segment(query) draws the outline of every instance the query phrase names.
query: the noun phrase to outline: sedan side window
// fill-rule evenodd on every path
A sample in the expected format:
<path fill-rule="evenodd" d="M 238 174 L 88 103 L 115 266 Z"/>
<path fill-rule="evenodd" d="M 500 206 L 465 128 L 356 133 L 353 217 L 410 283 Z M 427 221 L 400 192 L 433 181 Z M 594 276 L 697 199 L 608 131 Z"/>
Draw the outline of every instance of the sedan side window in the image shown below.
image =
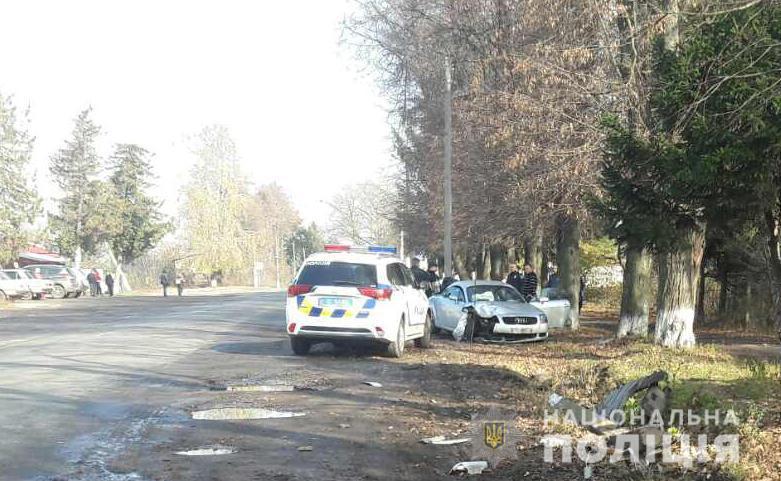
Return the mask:
<path fill-rule="evenodd" d="M 465 301 L 465 297 L 463 291 L 460 287 L 455 287 L 454 290 L 456 294 L 457 302 L 462 303 L 466 302 Z"/>

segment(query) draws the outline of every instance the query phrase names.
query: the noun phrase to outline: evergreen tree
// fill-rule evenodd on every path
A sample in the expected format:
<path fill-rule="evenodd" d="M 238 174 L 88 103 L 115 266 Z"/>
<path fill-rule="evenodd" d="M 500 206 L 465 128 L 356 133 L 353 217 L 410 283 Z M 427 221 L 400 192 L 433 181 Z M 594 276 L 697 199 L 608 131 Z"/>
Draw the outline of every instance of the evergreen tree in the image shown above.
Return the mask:
<path fill-rule="evenodd" d="M 110 245 L 119 265 L 132 262 L 158 242 L 170 227 L 159 211 L 160 204 L 147 193 L 150 183 L 151 172 L 150 153 L 145 149 L 135 144 L 117 144 L 109 162 L 111 192 L 116 209 L 116 229 L 113 233 Z"/>
<path fill-rule="evenodd" d="M 96 244 L 93 237 L 96 232 L 90 230 L 88 226 L 97 227 L 95 222 L 90 222 L 91 217 L 96 213 L 95 207 L 107 199 L 97 197 L 106 191 L 96 179 L 101 164 L 95 146 L 96 139 L 101 129 L 90 119 L 91 107 L 81 112 L 76 119 L 71 137 L 59 151 L 51 157 L 50 170 L 53 179 L 62 192 L 62 196 L 57 201 L 57 212 L 50 217 L 50 224 L 57 243 L 63 253 L 74 256 L 74 263 L 77 268 L 80 264 L 83 252 L 94 248 Z"/>
<path fill-rule="evenodd" d="M 781 203 L 780 160 L 781 91 L 778 67 L 781 63 L 781 7 L 762 4 L 754 7 L 721 15 L 707 22 L 690 26 L 678 48 L 658 50 L 656 66 L 657 87 L 651 99 L 656 135 L 644 138 L 614 120 L 609 121 L 608 149 L 602 173 L 603 186 L 607 194 L 603 207 L 618 239 L 632 247 L 650 246 L 660 254 L 660 296 L 656 332 L 657 341 L 665 345 L 686 346 L 694 343 L 693 324 L 706 227 L 720 231 L 743 232 L 746 221 L 765 213 L 773 270 L 778 273 L 776 285 L 781 284 L 781 263 L 778 246 L 779 207 Z"/>
<path fill-rule="evenodd" d="M 25 244 L 27 240 L 23 230 L 24 225 L 32 222 L 40 209 L 40 200 L 29 184 L 30 159 L 34 140 L 26 130 L 27 112 L 22 115 L 22 119 L 18 119 L 16 109 L 11 100 L 0 95 L 0 263 L 7 263 L 15 259 L 18 252 Z"/>

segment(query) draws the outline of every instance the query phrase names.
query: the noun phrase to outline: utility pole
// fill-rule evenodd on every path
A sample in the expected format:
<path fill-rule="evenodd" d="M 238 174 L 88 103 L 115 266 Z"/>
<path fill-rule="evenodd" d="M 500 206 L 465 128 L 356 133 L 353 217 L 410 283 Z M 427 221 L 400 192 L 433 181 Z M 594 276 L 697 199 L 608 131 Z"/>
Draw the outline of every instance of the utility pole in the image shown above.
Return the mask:
<path fill-rule="evenodd" d="M 279 252 L 279 238 L 277 229 L 275 224 L 274 229 L 274 249 L 275 271 L 275 277 L 276 281 L 275 284 L 277 289 L 280 289 L 281 285 L 280 280 L 280 275 Z"/>
<path fill-rule="evenodd" d="M 452 276 L 452 166 L 452 144 L 453 140 L 452 125 L 452 104 L 451 65 L 450 58 L 446 56 L 445 67 L 445 84 L 444 107 L 444 237 L 443 241 L 444 253 L 444 263 L 443 276 L 446 277 Z"/>

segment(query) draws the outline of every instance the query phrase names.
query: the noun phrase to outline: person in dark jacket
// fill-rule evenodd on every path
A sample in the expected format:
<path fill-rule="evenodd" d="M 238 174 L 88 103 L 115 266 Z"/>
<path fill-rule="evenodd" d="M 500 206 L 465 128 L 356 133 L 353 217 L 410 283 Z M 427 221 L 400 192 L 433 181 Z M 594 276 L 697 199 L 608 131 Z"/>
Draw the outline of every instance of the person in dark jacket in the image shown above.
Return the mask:
<path fill-rule="evenodd" d="M 581 275 L 580 278 L 579 301 L 578 310 L 579 308 L 579 314 L 582 309 L 586 292 L 586 279 L 584 275 Z"/>
<path fill-rule="evenodd" d="M 95 297 L 97 292 L 97 285 L 96 278 L 93 269 L 93 271 L 90 271 L 87 275 L 87 280 L 89 285 L 90 291 L 90 296 Z"/>
<path fill-rule="evenodd" d="M 113 274 L 109 273 L 106 276 L 105 281 L 107 288 L 109 297 L 113 297 L 114 293 L 114 279 Z"/>
<path fill-rule="evenodd" d="M 420 259 L 414 257 L 411 261 L 411 269 L 413 276 L 414 280 L 419 284 L 429 281 L 429 276 L 427 272 L 420 268 Z"/>
<path fill-rule="evenodd" d="M 426 291 L 427 297 L 441 292 L 441 284 L 437 265 L 432 263 L 433 264 L 429 264 L 427 274 L 428 289 Z"/>
<path fill-rule="evenodd" d="M 511 272 L 508 274 L 506 282 L 520 292 L 521 292 L 523 283 L 521 274 L 519 273 L 517 264 L 512 264 L 510 268 Z"/>
<path fill-rule="evenodd" d="M 164 271 L 160 276 L 160 285 L 162 286 L 163 292 L 163 296 L 167 298 L 167 289 L 170 285 L 170 281 L 166 273 Z"/>
<path fill-rule="evenodd" d="M 545 287 L 549 288 L 558 289 L 560 286 L 561 282 L 556 268 L 554 267 L 550 272 L 548 281 Z"/>
<path fill-rule="evenodd" d="M 524 267 L 524 275 L 522 280 L 522 284 L 521 293 L 527 301 L 535 297 L 537 293 L 538 278 L 531 265 L 527 263 Z"/>

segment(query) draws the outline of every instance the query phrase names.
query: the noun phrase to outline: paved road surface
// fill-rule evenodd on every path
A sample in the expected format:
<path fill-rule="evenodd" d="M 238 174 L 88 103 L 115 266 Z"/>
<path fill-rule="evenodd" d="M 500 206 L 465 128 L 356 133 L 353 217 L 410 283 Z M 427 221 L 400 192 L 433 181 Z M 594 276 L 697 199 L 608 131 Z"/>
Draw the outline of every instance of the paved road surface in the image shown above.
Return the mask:
<path fill-rule="evenodd" d="M 430 406 L 404 399 L 404 391 L 424 389 L 425 381 L 414 369 L 379 356 L 343 354 L 324 348 L 305 358 L 292 356 L 283 328 L 284 293 L 247 293 L 213 296 L 196 296 L 83 299 L 26 303 L 0 313 L 0 480 L 54 480 L 115 481 L 243 479 L 428 479 L 442 475 L 452 463 L 447 450 L 427 451 L 418 444 L 415 428 L 403 423 L 429 414 Z M 307 413 L 304 417 L 248 421 L 194 421 L 190 416 L 191 410 L 221 407 L 258 407 Z M 245 385 L 282 383 L 307 389 L 281 393 L 229 392 L 213 389 L 230 384 Z M 176 451 L 225 444 L 239 451 L 233 455 L 192 457 L 175 455 Z M 360 383 L 365 380 L 377 380 L 385 385 L 380 390 Z M 311 445 L 311 453 L 297 449 Z M 460 413 L 443 413 L 455 419 Z"/>

